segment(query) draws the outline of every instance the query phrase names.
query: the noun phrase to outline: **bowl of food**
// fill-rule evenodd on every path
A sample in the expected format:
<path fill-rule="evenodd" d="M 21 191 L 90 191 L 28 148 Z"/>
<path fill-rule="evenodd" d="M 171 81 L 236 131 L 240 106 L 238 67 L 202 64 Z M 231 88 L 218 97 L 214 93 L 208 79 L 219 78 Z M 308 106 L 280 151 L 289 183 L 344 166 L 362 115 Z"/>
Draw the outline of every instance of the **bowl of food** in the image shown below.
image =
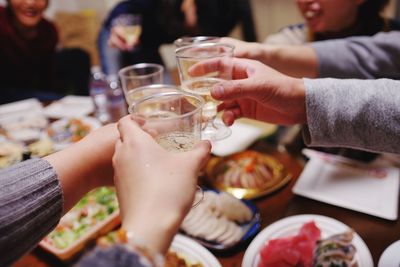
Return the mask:
<path fill-rule="evenodd" d="M 219 190 L 227 192 L 240 199 L 252 199 L 266 195 L 279 189 L 285 185 L 290 181 L 292 176 L 286 169 L 283 164 L 271 156 L 252 150 L 248 150 L 225 157 L 215 157 L 211 158 L 206 167 L 206 181 Z"/>

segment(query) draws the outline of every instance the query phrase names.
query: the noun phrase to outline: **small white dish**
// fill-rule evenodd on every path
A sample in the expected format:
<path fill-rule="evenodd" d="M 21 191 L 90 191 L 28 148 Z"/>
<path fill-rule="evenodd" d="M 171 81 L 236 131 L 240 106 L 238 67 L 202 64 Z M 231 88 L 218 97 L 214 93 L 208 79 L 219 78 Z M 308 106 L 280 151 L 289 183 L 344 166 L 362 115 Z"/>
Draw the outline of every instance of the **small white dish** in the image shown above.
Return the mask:
<path fill-rule="evenodd" d="M 396 267 L 400 266 L 400 240 L 398 240 L 385 249 L 380 258 L 378 263 L 378 267 Z"/>
<path fill-rule="evenodd" d="M 193 240 L 178 233 L 174 238 L 170 248 L 170 250 L 174 251 L 180 255 L 181 255 L 192 264 L 201 263 L 203 267 L 222 267 L 216 257 L 212 254 L 205 248 Z"/>
<path fill-rule="evenodd" d="M 259 253 L 261 249 L 269 240 L 279 238 L 291 236 L 297 234 L 302 225 L 310 221 L 315 221 L 316 225 L 321 231 L 321 238 L 324 238 L 347 231 L 350 227 L 335 219 L 325 216 L 310 214 L 305 215 L 298 215 L 285 218 L 278 221 L 268 226 L 259 233 L 250 244 L 245 253 L 242 263 L 242 267 L 257 267 L 259 263 L 260 259 Z M 354 234 L 352 243 L 356 248 L 355 258 L 359 266 L 366 267 L 374 267 L 372 256 L 367 246 L 362 239 L 356 232 Z"/>
<path fill-rule="evenodd" d="M 327 161 L 322 158 L 311 158 L 304 169 L 293 188 L 295 194 L 330 204 L 383 218 L 390 220 L 396 220 L 398 215 L 399 177 L 399 169 L 394 167 L 352 166 L 345 164 Z M 378 173 L 385 177 L 376 177 Z"/>
<path fill-rule="evenodd" d="M 77 117 L 86 116 L 90 114 L 94 111 L 94 106 L 91 98 L 86 96 L 75 96 L 71 95 L 63 98 L 55 102 L 44 108 L 44 113 L 47 117 L 56 119 L 65 118 Z"/>

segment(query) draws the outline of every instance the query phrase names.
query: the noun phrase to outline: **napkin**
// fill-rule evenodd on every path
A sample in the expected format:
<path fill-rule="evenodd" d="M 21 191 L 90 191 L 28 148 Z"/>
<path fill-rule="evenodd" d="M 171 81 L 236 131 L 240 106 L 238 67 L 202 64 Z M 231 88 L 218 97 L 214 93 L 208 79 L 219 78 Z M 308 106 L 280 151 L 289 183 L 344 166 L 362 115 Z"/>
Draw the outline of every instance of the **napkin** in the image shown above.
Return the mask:
<path fill-rule="evenodd" d="M 356 163 L 339 156 L 331 156 L 328 154 L 320 152 L 314 153 L 306 153 L 311 157 L 293 188 L 293 193 L 309 198 L 330 204 L 364 213 L 390 220 L 396 220 L 398 215 L 399 174 L 399 169 L 386 164 L 370 165 L 360 163 Z"/>
<path fill-rule="evenodd" d="M 246 119 L 241 119 L 236 121 L 230 128 L 232 133 L 229 137 L 222 140 L 212 142 L 212 153 L 217 156 L 227 156 L 232 154 L 238 152 L 242 151 L 246 149 L 251 145 L 258 139 L 273 133 L 278 126 L 265 123 L 257 122 L 252 120 Z"/>
<path fill-rule="evenodd" d="M 56 119 L 65 118 L 80 117 L 88 115 L 94 111 L 94 105 L 90 97 L 84 96 L 74 96 L 70 95 L 63 98 L 55 102 L 44 108 L 44 112 L 46 116 L 52 118 Z"/>

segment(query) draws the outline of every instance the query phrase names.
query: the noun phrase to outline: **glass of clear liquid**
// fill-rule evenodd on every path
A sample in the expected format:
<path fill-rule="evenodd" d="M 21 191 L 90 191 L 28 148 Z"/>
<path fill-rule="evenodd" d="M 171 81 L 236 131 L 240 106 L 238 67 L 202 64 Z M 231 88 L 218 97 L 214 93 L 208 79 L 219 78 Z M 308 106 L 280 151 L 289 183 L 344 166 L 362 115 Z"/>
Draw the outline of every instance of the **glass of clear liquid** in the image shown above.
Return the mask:
<path fill-rule="evenodd" d="M 129 112 L 138 120 L 143 122 L 142 129 L 152 135 L 156 142 L 166 150 L 179 153 L 191 150 L 201 139 L 202 111 L 204 104 L 203 98 L 195 94 L 183 91 L 176 87 L 175 90 L 171 90 L 145 96 L 133 102 L 129 108 Z M 203 199 L 196 199 L 195 206 Z M 202 194 L 202 189 L 198 185 L 198 189 Z"/>
<path fill-rule="evenodd" d="M 223 72 L 210 72 L 200 77 L 192 77 L 189 73 L 189 68 L 193 65 L 202 61 L 215 58 L 233 57 L 234 46 L 229 44 L 219 43 L 200 43 L 187 46 L 184 46 L 175 50 L 175 52 L 182 89 L 196 94 L 202 96 L 205 102 L 203 109 L 203 119 L 207 122 L 203 125 L 202 132 L 202 138 L 213 141 L 221 140 L 230 136 L 231 130 L 222 123 L 216 121 L 217 111 L 217 107 L 220 102 L 212 98 L 210 92 L 212 87 L 222 81 L 232 79 L 232 71 L 228 70 Z"/>
<path fill-rule="evenodd" d="M 134 65 L 128 66 L 119 70 L 118 74 L 120 79 L 125 96 L 126 100 L 129 106 L 130 102 L 127 97 L 131 91 L 137 89 L 138 87 L 155 84 L 163 84 L 164 67 L 162 65 L 153 63 L 140 63 Z"/>
<path fill-rule="evenodd" d="M 125 39 L 127 45 L 131 47 L 134 47 L 138 42 L 142 32 L 142 18 L 140 14 L 122 14 L 113 19 L 112 24 L 116 31 L 118 31 L 121 36 Z"/>

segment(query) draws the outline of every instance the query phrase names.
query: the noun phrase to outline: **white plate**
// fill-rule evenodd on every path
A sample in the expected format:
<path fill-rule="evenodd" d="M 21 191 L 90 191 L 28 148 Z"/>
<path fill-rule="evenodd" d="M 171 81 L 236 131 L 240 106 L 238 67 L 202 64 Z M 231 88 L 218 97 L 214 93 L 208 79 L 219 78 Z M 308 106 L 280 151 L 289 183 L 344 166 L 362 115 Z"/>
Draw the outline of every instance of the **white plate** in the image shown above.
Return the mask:
<path fill-rule="evenodd" d="M 101 123 L 95 118 L 91 117 L 78 117 L 80 118 L 75 118 L 81 120 L 82 122 L 91 126 L 91 131 L 101 127 Z M 62 131 L 62 130 L 68 123 L 70 119 L 66 118 L 64 118 L 51 123 L 49 127 L 50 127 L 56 132 Z M 54 147 L 56 151 L 62 150 L 72 144 L 70 141 L 64 141 L 56 142 L 53 138 L 49 137 L 51 138 L 55 144 Z"/>
<path fill-rule="evenodd" d="M 392 244 L 387 248 L 385 250 L 381 256 L 378 263 L 378 267 L 389 267 L 394 266 L 392 267 L 398 266 L 396 267 L 400 266 L 400 253 L 399 255 L 400 249 L 400 239 Z"/>
<path fill-rule="evenodd" d="M 221 267 L 221 265 L 214 255 L 212 254 L 205 248 L 193 240 L 178 233 L 174 238 L 170 248 L 172 250 L 183 256 L 184 258 L 192 263 L 201 263 L 205 267 Z"/>
<path fill-rule="evenodd" d="M 314 220 L 317 226 L 321 231 L 321 238 L 325 238 L 332 235 L 344 232 L 350 228 L 341 222 L 329 217 L 318 215 L 313 215 L 300 215 L 288 217 L 278 221 L 270 225 L 260 232 L 250 244 L 245 253 L 242 263 L 242 267 L 257 267 L 260 260 L 259 255 L 261 248 L 265 245 L 268 240 L 290 236 L 297 234 L 304 223 Z M 373 267 L 373 260 L 369 250 L 365 243 L 357 233 L 354 233 L 352 244 L 356 247 L 357 252 L 355 256 L 359 267 Z"/>
<path fill-rule="evenodd" d="M 351 167 L 341 164 L 331 163 L 319 158 L 312 158 L 307 164 L 293 188 L 293 193 L 323 202 L 390 220 L 396 220 L 398 215 L 399 174 L 399 169 L 394 167 Z M 384 178 L 378 178 L 374 175 L 378 172 L 386 174 Z"/>
<path fill-rule="evenodd" d="M 67 118 L 87 116 L 94 111 L 94 107 L 93 102 L 91 98 L 86 96 L 77 96 L 69 95 L 55 102 L 44 108 L 44 112 L 47 117 L 58 119 L 63 118 Z"/>

